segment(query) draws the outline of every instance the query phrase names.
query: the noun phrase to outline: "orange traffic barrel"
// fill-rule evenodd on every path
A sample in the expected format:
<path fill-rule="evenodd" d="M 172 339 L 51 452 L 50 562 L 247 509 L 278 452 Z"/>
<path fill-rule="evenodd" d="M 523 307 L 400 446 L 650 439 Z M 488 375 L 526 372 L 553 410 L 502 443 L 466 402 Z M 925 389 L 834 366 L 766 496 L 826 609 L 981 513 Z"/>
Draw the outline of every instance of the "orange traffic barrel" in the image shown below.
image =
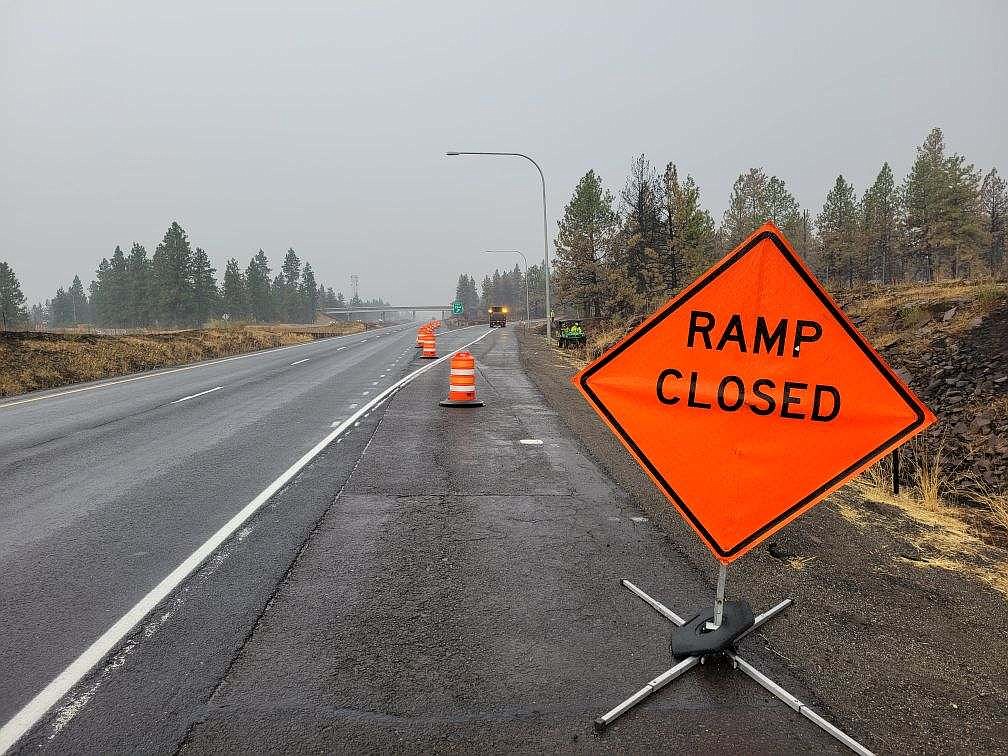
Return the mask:
<path fill-rule="evenodd" d="M 453 407 L 479 407 L 485 405 L 477 399 L 475 380 L 476 371 L 474 356 L 469 351 L 462 351 L 454 354 L 450 362 L 449 392 L 447 399 L 440 402 L 440 406 Z"/>
<path fill-rule="evenodd" d="M 422 327 L 417 329 L 416 348 L 422 348 L 422 339 L 424 331 Z"/>
<path fill-rule="evenodd" d="M 436 336 L 431 332 L 427 332 L 421 338 L 422 345 L 421 358 L 436 358 Z"/>

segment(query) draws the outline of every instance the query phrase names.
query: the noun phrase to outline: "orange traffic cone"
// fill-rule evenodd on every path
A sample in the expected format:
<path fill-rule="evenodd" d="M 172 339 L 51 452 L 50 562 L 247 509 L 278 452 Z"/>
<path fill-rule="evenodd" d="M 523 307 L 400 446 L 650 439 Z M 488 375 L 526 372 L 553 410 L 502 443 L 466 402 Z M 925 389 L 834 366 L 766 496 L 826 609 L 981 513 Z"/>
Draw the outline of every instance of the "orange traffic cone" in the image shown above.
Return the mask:
<path fill-rule="evenodd" d="M 484 406 L 484 403 L 477 400 L 475 380 L 475 361 L 473 355 L 467 351 L 462 351 L 455 354 L 450 361 L 449 393 L 447 399 L 440 402 L 440 406 L 451 407 L 477 407 Z"/>
<path fill-rule="evenodd" d="M 433 332 L 426 332 L 422 338 L 422 348 L 421 357 L 430 359 L 432 358 L 436 358 L 436 338 Z"/>

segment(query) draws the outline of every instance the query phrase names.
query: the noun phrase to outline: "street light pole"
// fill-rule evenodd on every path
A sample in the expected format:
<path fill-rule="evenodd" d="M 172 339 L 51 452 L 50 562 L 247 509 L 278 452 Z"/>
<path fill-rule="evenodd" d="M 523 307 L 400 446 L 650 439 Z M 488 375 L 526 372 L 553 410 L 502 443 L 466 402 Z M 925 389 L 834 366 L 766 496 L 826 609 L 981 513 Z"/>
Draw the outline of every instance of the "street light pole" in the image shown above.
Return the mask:
<path fill-rule="evenodd" d="M 548 232 L 546 187 L 544 175 L 540 165 L 531 157 L 522 153 L 506 152 L 448 151 L 446 156 L 507 156 L 523 158 L 533 164 L 537 169 L 540 175 L 542 192 L 544 251 L 546 333 L 547 340 L 551 340 L 551 306 L 550 283 L 550 269 L 548 243 Z"/>
<path fill-rule="evenodd" d="M 501 254 L 514 253 L 520 255 L 523 260 L 525 268 L 526 300 L 526 329 L 531 319 L 530 312 L 530 297 L 528 271 L 528 263 L 524 254 L 519 250 L 488 250 L 483 253 L 486 254 Z"/>

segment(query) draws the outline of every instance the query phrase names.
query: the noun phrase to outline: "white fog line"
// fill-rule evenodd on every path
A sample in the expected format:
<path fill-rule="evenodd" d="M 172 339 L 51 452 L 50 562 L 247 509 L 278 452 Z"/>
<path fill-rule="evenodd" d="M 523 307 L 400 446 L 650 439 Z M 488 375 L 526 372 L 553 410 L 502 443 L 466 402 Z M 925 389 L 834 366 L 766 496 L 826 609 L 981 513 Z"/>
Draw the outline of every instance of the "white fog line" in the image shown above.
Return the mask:
<path fill-rule="evenodd" d="M 180 398 L 171 402 L 172 403 L 178 403 L 182 402 L 220 390 L 224 387 L 222 386 L 217 386 L 217 387 L 210 389 L 191 395 Z"/>
<path fill-rule="evenodd" d="M 51 682 L 0 728 L 0 755 L 13 746 L 100 661 L 162 601 L 168 596 L 253 515 L 317 456 L 351 427 L 365 414 L 421 375 L 450 357 L 445 355 L 412 372 L 376 396 L 327 435 L 236 514 L 183 562 L 179 565 L 87 648 Z M 489 330 L 463 347 L 472 346 L 494 332 Z"/>
<path fill-rule="evenodd" d="M 291 366 L 295 366 L 301 364 L 310 360 L 310 358 L 305 358 L 291 363 Z"/>

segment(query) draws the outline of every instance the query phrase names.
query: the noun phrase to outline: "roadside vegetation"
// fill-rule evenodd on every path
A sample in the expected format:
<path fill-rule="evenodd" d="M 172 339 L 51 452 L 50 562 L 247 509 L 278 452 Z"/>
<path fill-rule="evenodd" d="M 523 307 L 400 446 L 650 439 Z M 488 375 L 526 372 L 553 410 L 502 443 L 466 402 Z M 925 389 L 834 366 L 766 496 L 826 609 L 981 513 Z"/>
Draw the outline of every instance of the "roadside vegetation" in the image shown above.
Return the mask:
<path fill-rule="evenodd" d="M 195 328 L 214 318 L 262 323 L 314 323 L 319 307 L 338 308 L 348 304 L 342 293 L 317 283 L 311 264 L 300 259 L 293 248 L 288 249 L 280 269 L 274 276 L 265 252 L 260 248 L 244 268 L 235 257 L 228 260 L 220 283 L 216 277 L 217 271 L 204 248 L 191 246 L 186 230 L 173 221 L 151 257 L 141 243 L 135 241 L 126 253 L 117 245 L 111 257 L 102 259 L 87 290 L 78 274 L 66 287 L 60 287 L 52 298 L 28 307 L 13 269 L 5 262 L 0 262 L 0 327 L 4 330 L 41 331 L 89 326 L 107 329 L 150 329 L 158 331 L 181 328 Z M 349 305 L 387 305 L 382 299 L 363 300 L 355 293 Z"/>
<path fill-rule="evenodd" d="M 898 494 L 893 493 L 891 458 L 885 458 L 861 475 L 834 497 L 842 515 L 860 527 L 888 527 L 886 512 L 871 505 L 883 505 L 904 514 L 912 525 L 906 548 L 894 556 L 925 568 L 939 568 L 957 571 L 982 580 L 1008 597 L 1008 494 L 975 475 L 957 473 L 957 466 L 950 463 L 944 437 L 925 435 L 916 437 L 902 449 L 901 479 L 903 484 Z"/>
<path fill-rule="evenodd" d="M 558 317 L 580 317 L 597 333 L 630 325 L 660 305 L 766 221 L 774 221 L 834 295 L 873 286 L 885 288 L 919 283 L 1004 276 L 1008 221 L 1008 187 L 996 168 L 977 169 L 964 155 L 947 150 L 942 129 L 933 128 L 919 147 L 908 174 L 900 181 L 885 162 L 873 182 L 860 193 L 842 174 L 826 190 L 820 211 L 813 213 L 790 192 L 784 179 L 756 166 L 738 175 L 720 224 L 702 204 L 700 185 L 671 161 L 662 172 L 643 154 L 634 158 L 622 189 L 616 195 L 593 169 L 586 172 L 574 189 L 556 229 L 552 276 L 554 310 Z M 472 276 L 459 276 L 458 298 L 476 304 L 507 304 L 524 309 L 524 281 L 518 269 L 484 278 L 480 293 Z M 541 272 L 529 270 L 534 315 L 543 313 Z"/>
<path fill-rule="evenodd" d="M 1008 221 L 1008 188 L 995 167 L 979 171 L 962 155 L 947 150 L 941 130 L 935 128 L 925 138 L 907 175 L 899 180 L 885 162 L 872 184 L 859 193 L 842 174 L 829 186 L 818 214 L 802 207 L 782 179 L 757 166 L 739 175 L 720 224 L 701 205 L 699 185 L 670 162 L 662 173 L 642 155 L 636 158 L 617 197 L 592 170 L 581 177 L 561 218 L 555 240 L 554 295 L 557 318 L 580 317 L 589 334 L 586 346 L 556 354 L 573 371 L 611 347 L 644 318 L 767 220 L 775 222 L 853 320 L 937 413 L 940 423 L 903 449 L 902 492 L 894 497 L 888 459 L 875 466 L 834 498 L 852 521 L 884 522 L 878 506 L 906 515 L 917 533 L 905 556 L 916 564 L 968 571 L 1008 594 L 1008 286 L 1005 250 Z"/>
<path fill-rule="evenodd" d="M 201 360 L 237 355 L 275 347 L 306 343 L 319 338 L 363 331 L 366 325 L 359 322 L 338 322 L 320 326 L 235 324 L 215 323 L 213 327 L 197 330 L 117 336 L 23 332 L 0 333 L 0 398 L 37 390 L 54 388 L 78 382 L 97 380 L 147 370 L 179 366 Z"/>

